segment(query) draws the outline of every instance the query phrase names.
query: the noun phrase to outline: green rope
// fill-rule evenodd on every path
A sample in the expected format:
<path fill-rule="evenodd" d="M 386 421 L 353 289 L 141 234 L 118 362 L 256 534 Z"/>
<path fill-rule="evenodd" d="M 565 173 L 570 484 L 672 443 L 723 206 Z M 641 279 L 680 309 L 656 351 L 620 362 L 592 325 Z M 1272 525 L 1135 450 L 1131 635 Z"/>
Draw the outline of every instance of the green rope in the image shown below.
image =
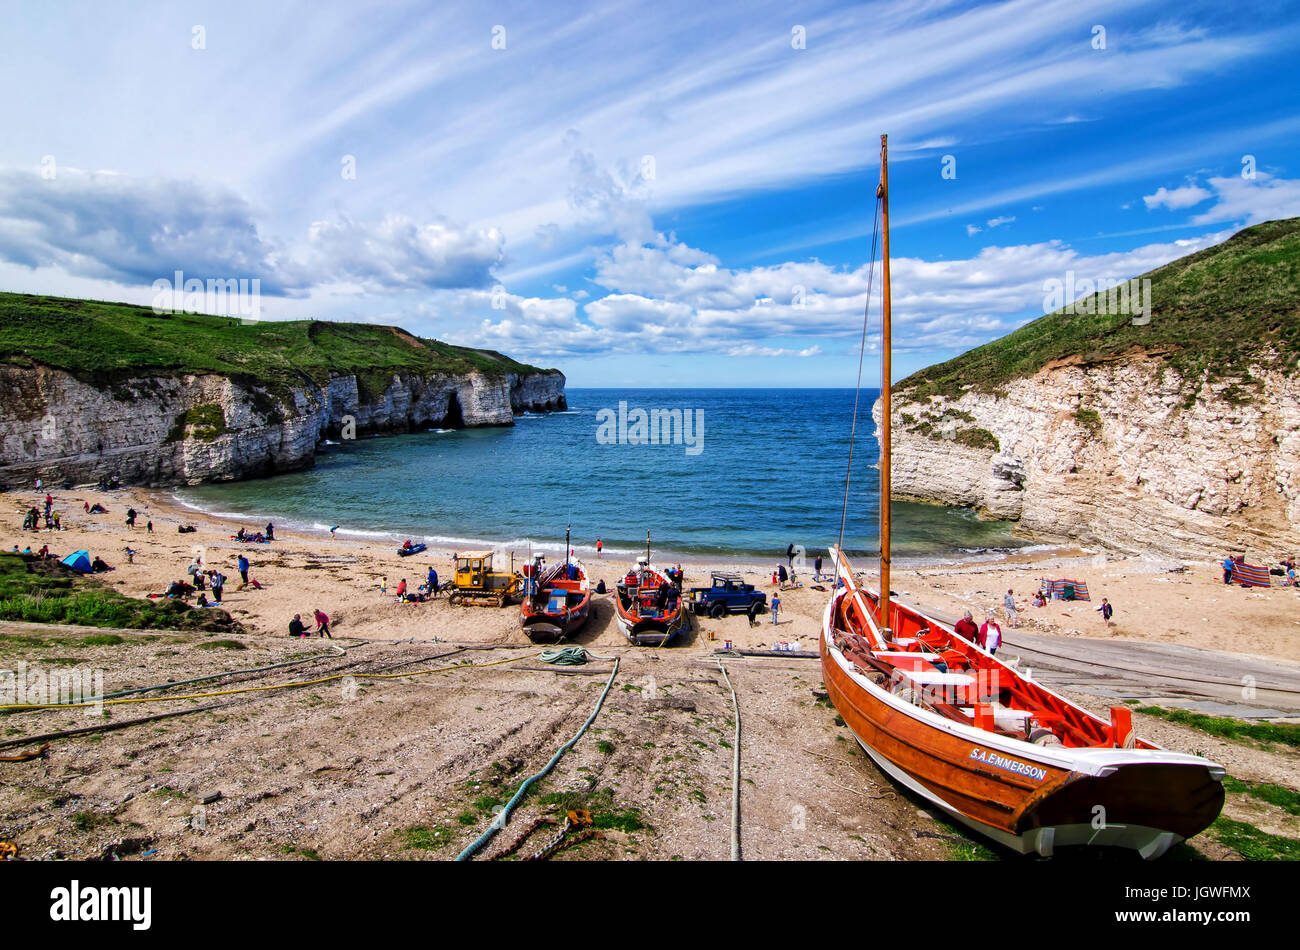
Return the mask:
<path fill-rule="evenodd" d="M 562 648 L 543 651 L 540 655 L 542 662 L 565 666 L 570 665 L 581 665 L 586 663 L 588 659 L 609 660 L 615 658 L 598 656 L 590 653 L 581 646 L 571 646 Z"/>

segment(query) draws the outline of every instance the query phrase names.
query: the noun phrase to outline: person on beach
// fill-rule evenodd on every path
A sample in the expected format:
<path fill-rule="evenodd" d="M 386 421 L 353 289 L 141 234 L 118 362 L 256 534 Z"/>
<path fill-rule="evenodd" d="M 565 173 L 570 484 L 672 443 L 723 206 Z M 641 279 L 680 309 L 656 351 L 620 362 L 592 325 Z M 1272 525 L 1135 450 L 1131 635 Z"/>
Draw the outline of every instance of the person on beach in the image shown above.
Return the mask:
<path fill-rule="evenodd" d="M 153 521 L 149 520 L 146 527 L 148 533 L 153 534 Z"/>
<path fill-rule="evenodd" d="M 823 560 L 822 556 L 818 555 L 815 559 L 814 564 L 814 569 L 815 577 L 820 578 L 821 572 L 822 572 Z"/>
<path fill-rule="evenodd" d="M 435 568 L 431 565 L 428 570 L 427 581 L 427 591 L 431 599 L 436 597 L 438 590 L 438 576 Z"/>
<path fill-rule="evenodd" d="M 792 569 L 795 550 L 793 543 L 790 543 L 787 548 L 787 556 L 788 566 Z"/>
<path fill-rule="evenodd" d="M 265 541 L 275 541 L 273 523 L 268 522 L 265 531 Z"/>
<path fill-rule="evenodd" d="M 126 526 L 131 529 L 133 529 L 136 521 L 137 513 L 134 508 L 128 508 L 126 515 Z"/>
<path fill-rule="evenodd" d="M 1002 632 L 994 616 L 990 613 L 980 628 L 979 633 L 978 645 L 987 651 L 990 655 L 994 655 L 1002 643 Z"/>
<path fill-rule="evenodd" d="M 85 513 L 90 513 L 90 506 L 88 501 L 84 501 L 83 506 Z"/>
<path fill-rule="evenodd" d="M 135 551 L 128 546 L 124 548 L 124 550 L 128 560 L 128 564 L 132 564 Z M 42 555 L 43 557 L 43 552 L 47 549 L 42 548 Z"/>
<path fill-rule="evenodd" d="M 61 531 L 61 516 L 59 512 L 53 512 L 51 517 L 52 517 L 53 530 Z"/>
<path fill-rule="evenodd" d="M 335 538 L 335 534 L 340 526 L 337 525 L 330 527 L 329 532 L 333 540 Z"/>
<path fill-rule="evenodd" d="M 778 614 L 781 602 L 778 594 L 774 592 L 771 601 L 772 622 L 774 625 L 778 623 Z"/>
<path fill-rule="evenodd" d="M 599 537 L 596 543 L 596 547 L 598 558 L 601 556 L 603 548 L 603 542 Z"/>
<path fill-rule="evenodd" d="M 308 634 L 299 614 L 295 614 L 289 625 L 289 635 L 292 637 L 306 637 Z"/>
<path fill-rule="evenodd" d="M 44 499 L 44 510 L 46 515 L 49 515 L 52 507 L 53 499 L 51 495 L 47 493 Z"/>
<path fill-rule="evenodd" d="M 219 603 L 223 602 L 224 585 L 226 578 L 218 570 L 212 570 L 208 572 L 209 581 L 213 594 L 213 603 Z"/>
<path fill-rule="evenodd" d="M 1230 585 L 1232 581 L 1232 577 L 1235 567 L 1235 563 L 1231 555 L 1227 555 L 1222 563 L 1223 575 L 1223 584 Z"/>
<path fill-rule="evenodd" d="M 1103 598 L 1101 605 L 1097 609 L 1102 615 L 1105 627 L 1109 627 L 1113 626 L 1111 619 L 1113 613 L 1113 609 L 1106 598 Z"/>
<path fill-rule="evenodd" d="M 1003 599 L 1004 608 L 1009 626 L 1013 628 L 1018 626 L 1018 615 L 1013 590 L 1009 588 Z"/>
<path fill-rule="evenodd" d="M 241 589 L 248 584 L 249 561 L 245 555 L 240 554 L 237 559 L 237 568 L 240 574 L 242 582 Z"/>
<path fill-rule="evenodd" d="M 317 626 L 317 631 L 321 637 L 328 637 L 332 640 L 332 635 L 329 629 L 329 617 L 317 608 L 314 611 L 314 616 Z"/>
<path fill-rule="evenodd" d="M 407 582 L 405 578 L 402 578 L 396 590 L 396 596 L 399 601 L 404 600 L 407 589 Z"/>
<path fill-rule="evenodd" d="M 976 642 L 978 635 L 978 629 L 973 620 L 972 615 L 970 610 L 966 610 L 963 615 L 954 626 L 955 633 L 969 641 Z"/>

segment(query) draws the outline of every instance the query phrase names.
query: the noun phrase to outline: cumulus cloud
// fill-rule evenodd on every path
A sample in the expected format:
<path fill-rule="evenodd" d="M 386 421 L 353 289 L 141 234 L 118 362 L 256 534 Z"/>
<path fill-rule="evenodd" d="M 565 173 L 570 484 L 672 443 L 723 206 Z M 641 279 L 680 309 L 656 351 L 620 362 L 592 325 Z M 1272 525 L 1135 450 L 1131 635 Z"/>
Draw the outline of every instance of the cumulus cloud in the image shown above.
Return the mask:
<path fill-rule="evenodd" d="M 1271 220 L 1300 216 L 1300 180 L 1276 178 L 1260 170 L 1252 180 L 1236 176 L 1210 178 L 1208 183 L 1213 190 L 1216 203 L 1209 209 L 1193 218 L 1191 223 L 1195 225 L 1226 221 L 1239 221 L 1249 225 Z"/>
<path fill-rule="evenodd" d="M 395 290 L 484 287 L 491 282 L 491 270 L 501 261 L 504 238 L 496 229 L 464 229 L 442 220 L 422 224 L 397 214 L 368 225 L 342 217 L 313 224 L 297 248 L 263 234 L 252 207 L 241 196 L 221 186 L 155 178 L 148 179 L 63 168 L 52 180 L 18 170 L 0 172 L 0 259 L 29 268 L 56 267 L 72 275 L 129 285 L 148 284 L 182 270 L 188 279 L 257 278 L 264 294 L 302 296 L 315 286 L 350 283 L 367 290 Z"/>
<path fill-rule="evenodd" d="M 1161 186 L 1154 194 L 1143 196 L 1143 201 L 1148 209 L 1154 209 L 1162 206 L 1170 210 L 1177 210 L 1193 206 L 1202 202 L 1211 196 L 1212 192 L 1195 185 L 1190 185 L 1178 188 L 1171 189 Z"/>
<path fill-rule="evenodd" d="M 1012 223 L 1016 220 L 1015 216 L 1001 216 L 990 219 L 986 222 L 989 229 L 993 229 L 1005 225 Z"/>

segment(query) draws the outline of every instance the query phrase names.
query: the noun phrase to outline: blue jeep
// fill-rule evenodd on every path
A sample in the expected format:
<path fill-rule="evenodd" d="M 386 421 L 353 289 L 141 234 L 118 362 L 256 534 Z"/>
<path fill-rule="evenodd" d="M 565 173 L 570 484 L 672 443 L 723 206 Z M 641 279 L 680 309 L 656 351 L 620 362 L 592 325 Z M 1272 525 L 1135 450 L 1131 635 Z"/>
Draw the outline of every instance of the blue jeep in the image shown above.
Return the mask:
<path fill-rule="evenodd" d="M 766 609 L 766 594 L 756 590 L 753 585 L 745 583 L 739 574 L 714 572 L 712 576 L 712 586 L 705 588 L 692 588 L 689 593 L 688 607 L 698 615 L 707 615 L 717 620 L 729 613 L 748 613 L 752 618 Z"/>

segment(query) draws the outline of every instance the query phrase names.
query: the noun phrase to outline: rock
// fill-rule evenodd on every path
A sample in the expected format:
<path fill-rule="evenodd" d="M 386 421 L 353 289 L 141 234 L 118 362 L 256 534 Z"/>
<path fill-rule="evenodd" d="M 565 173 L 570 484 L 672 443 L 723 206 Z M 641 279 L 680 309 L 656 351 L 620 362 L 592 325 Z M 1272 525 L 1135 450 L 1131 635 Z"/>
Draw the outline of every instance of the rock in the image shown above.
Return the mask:
<path fill-rule="evenodd" d="M 408 432 L 431 427 L 512 425 L 516 413 L 567 409 L 563 374 L 556 371 L 526 374 L 394 375 L 381 393 L 364 392 L 355 375 L 332 377 L 324 386 L 304 380 L 279 397 L 253 383 L 212 374 L 140 377 L 99 388 L 48 367 L 0 366 L 0 481 L 23 484 L 39 476 L 50 482 L 94 482 L 111 475 L 128 484 L 169 485 L 231 480 L 311 467 L 318 444 L 326 437 L 339 438 L 346 424 L 357 436 Z"/>

